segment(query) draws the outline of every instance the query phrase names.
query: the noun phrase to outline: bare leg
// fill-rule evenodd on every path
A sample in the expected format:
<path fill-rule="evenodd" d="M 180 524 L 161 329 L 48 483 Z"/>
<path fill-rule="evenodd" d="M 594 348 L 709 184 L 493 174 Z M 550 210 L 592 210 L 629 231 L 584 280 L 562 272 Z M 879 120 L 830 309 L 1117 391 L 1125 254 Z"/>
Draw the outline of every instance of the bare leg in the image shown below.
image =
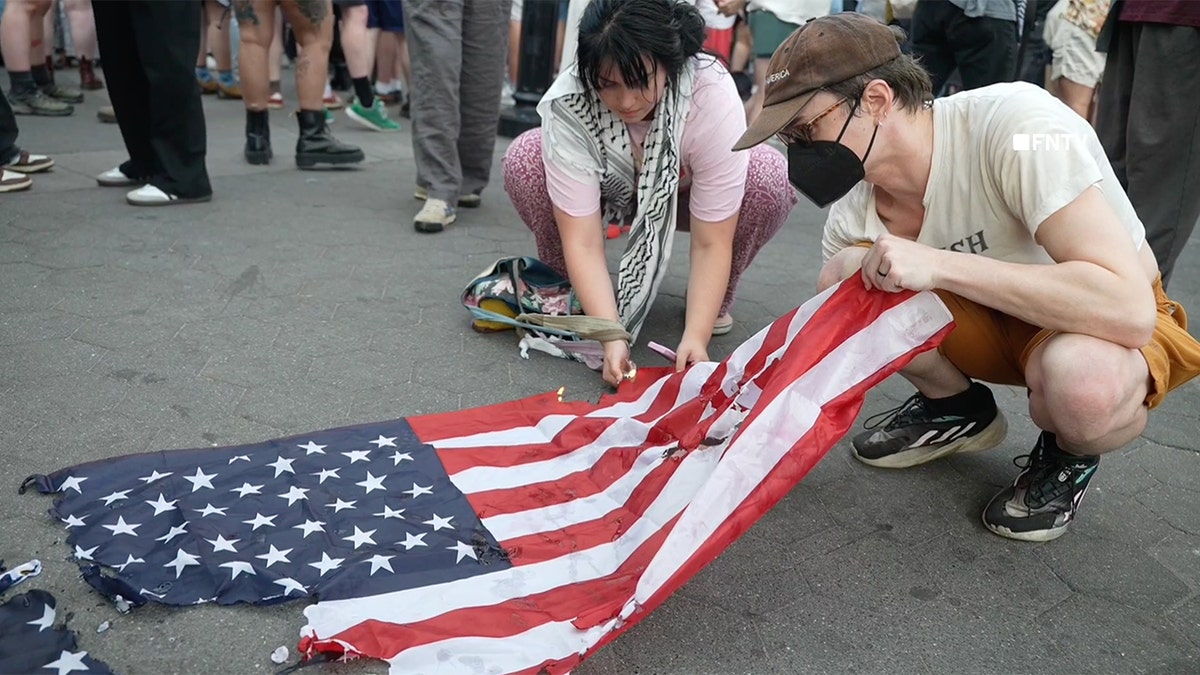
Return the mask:
<path fill-rule="evenodd" d="M 275 27 L 268 51 L 268 71 L 270 82 L 278 83 L 281 79 L 283 47 L 283 23 L 282 18 L 278 9 L 273 9 L 271 12 L 275 18 Z"/>
<path fill-rule="evenodd" d="M 328 60 L 333 38 L 332 0 L 286 0 L 280 5 L 295 33 L 299 48 L 295 69 L 297 92 L 301 110 L 318 111 L 323 110 L 323 96 L 328 77 Z"/>
<path fill-rule="evenodd" d="M 515 88 L 519 72 L 520 41 L 522 21 L 509 21 L 509 28 L 508 79 Z"/>
<path fill-rule="evenodd" d="M 31 23 L 36 20 L 41 22 L 41 16 L 37 14 L 39 5 L 49 5 L 35 0 L 10 0 L 5 6 L 2 19 L 0 19 L 0 51 L 3 55 L 6 69 L 11 73 L 15 71 L 26 73 L 30 71 L 31 65 L 30 57 Z"/>
<path fill-rule="evenodd" d="M 404 33 L 394 33 L 396 44 L 397 72 L 404 86 L 405 92 L 409 90 L 411 79 L 411 67 L 410 63 L 406 37 Z"/>
<path fill-rule="evenodd" d="M 225 9 L 215 0 L 205 0 L 205 15 L 207 26 L 208 45 L 217 63 L 217 69 L 221 72 L 230 72 L 232 68 L 232 54 L 230 42 L 230 32 L 228 24 L 222 21 L 225 16 Z"/>
<path fill-rule="evenodd" d="M 393 32 L 383 31 L 378 35 L 376 58 L 377 82 L 386 86 L 390 86 L 392 82 L 398 78 L 397 63 L 397 44 Z"/>
<path fill-rule="evenodd" d="M 253 111 L 263 111 L 267 109 L 267 100 L 269 96 L 268 67 L 268 50 L 275 26 L 275 15 L 274 0 L 235 0 L 234 5 L 239 23 L 240 33 L 239 72 L 244 103 L 247 109 Z"/>
<path fill-rule="evenodd" d="M 341 29 L 342 50 L 346 58 L 347 67 L 352 78 L 370 78 L 373 70 L 379 30 L 367 28 L 368 10 L 365 5 L 344 7 L 342 14 Z"/>

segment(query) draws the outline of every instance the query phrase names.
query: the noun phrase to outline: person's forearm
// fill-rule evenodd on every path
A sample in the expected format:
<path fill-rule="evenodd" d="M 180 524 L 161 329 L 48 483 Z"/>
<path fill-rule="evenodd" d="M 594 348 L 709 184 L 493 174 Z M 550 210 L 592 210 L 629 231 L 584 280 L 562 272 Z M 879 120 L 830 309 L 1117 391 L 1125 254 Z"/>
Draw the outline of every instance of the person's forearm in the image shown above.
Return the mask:
<path fill-rule="evenodd" d="M 568 277 L 585 313 L 589 316 L 619 321 L 613 285 L 608 269 L 600 226 L 600 215 L 598 211 L 591 216 L 575 217 L 555 208 L 555 218 L 559 228 Z"/>
<path fill-rule="evenodd" d="M 710 337 L 728 286 L 732 257 L 732 243 L 718 242 L 705 244 L 693 241 L 691 248 L 684 337 L 694 337 L 706 345 Z"/>
<path fill-rule="evenodd" d="M 939 250 L 935 281 L 936 287 L 975 301 L 1039 327 L 1067 332 L 1087 334 L 1130 348 L 1140 348 L 1148 342 L 1154 326 L 1155 307 L 1150 286 L 1144 279 L 1127 279 L 1099 265 L 1081 261 L 1070 261 L 1051 265 L 1010 263 L 970 254 Z"/>

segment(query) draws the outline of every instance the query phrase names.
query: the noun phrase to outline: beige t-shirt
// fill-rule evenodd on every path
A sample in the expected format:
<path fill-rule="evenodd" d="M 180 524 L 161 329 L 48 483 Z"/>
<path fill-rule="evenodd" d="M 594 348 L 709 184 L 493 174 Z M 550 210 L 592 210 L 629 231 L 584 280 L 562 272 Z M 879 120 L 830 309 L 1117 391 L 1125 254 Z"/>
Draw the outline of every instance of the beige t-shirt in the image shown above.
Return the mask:
<path fill-rule="evenodd" d="M 937 100 L 933 106 L 934 126 L 932 166 L 923 201 L 925 216 L 917 241 L 932 247 L 977 254 L 1015 263 L 1052 263 L 1052 259 L 1034 238 L 1040 223 L 1094 185 L 1100 189 L 1139 250 L 1145 239 L 1144 227 L 1116 177 L 1092 127 L 1083 118 L 1041 88 L 1027 83 L 1004 83 L 970 90 Z M 822 241 L 824 259 L 856 243 L 873 240 L 887 231 L 877 214 L 873 184 L 863 181 L 830 208 Z"/>

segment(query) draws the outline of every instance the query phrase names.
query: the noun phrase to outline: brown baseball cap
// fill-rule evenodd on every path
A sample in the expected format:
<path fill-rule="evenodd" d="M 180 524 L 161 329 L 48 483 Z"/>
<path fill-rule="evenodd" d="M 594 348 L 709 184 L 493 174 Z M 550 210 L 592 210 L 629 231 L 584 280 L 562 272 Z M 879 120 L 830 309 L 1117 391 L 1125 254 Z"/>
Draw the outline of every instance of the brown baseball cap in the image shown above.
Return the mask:
<path fill-rule="evenodd" d="M 899 57 L 901 53 L 896 34 L 887 26 L 869 16 L 853 12 L 843 12 L 811 20 L 792 33 L 773 54 L 767 70 L 763 110 L 733 148 L 738 151 L 759 144 L 780 131 L 792 121 L 803 106 L 822 88 L 854 77 Z"/>

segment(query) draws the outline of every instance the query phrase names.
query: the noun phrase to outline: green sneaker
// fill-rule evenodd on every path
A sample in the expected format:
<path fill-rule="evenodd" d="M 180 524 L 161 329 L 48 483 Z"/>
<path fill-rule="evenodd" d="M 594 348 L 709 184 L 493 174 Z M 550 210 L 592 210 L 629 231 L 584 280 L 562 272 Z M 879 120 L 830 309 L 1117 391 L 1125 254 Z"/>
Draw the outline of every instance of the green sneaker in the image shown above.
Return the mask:
<path fill-rule="evenodd" d="M 377 97 L 373 106 L 368 108 L 364 106 L 355 98 L 351 105 L 346 108 L 346 114 L 350 119 L 371 130 L 383 132 L 400 130 L 400 125 L 388 117 L 384 101 Z"/>
<path fill-rule="evenodd" d="M 328 125 L 333 124 L 336 120 L 336 119 L 333 113 L 328 107 L 324 107 L 323 111 L 325 123 Z"/>

